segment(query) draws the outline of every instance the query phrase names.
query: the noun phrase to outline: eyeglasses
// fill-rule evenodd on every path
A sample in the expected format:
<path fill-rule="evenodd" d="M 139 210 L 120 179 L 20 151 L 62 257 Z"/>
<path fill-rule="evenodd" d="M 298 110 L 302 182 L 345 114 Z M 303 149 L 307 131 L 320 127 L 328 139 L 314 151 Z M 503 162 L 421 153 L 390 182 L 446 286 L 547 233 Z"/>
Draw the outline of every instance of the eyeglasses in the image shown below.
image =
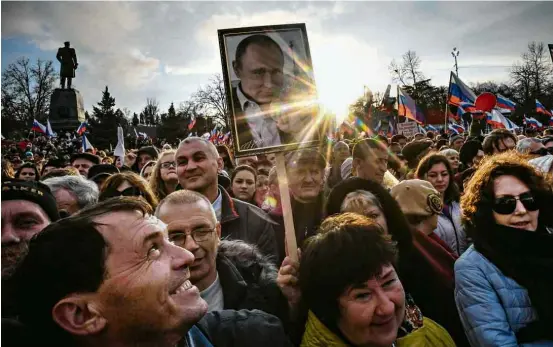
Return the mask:
<path fill-rule="evenodd" d="M 170 231 L 169 240 L 178 246 L 183 247 L 186 242 L 186 238 L 189 234 L 195 242 L 198 243 L 204 242 L 210 239 L 211 235 L 215 230 L 215 228 L 210 229 L 208 228 L 202 228 L 186 232 L 178 231 Z"/>
<path fill-rule="evenodd" d="M 165 162 L 160 165 L 162 169 L 167 169 L 172 168 L 170 167 L 176 168 L 176 163 L 174 162 Z"/>
<path fill-rule="evenodd" d="M 527 211 L 535 211 L 539 209 L 538 203 L 531 192 L 527 192 L 516 196 L 505 196 L 495 199 L 492 208 L 496 213 L 500 214 L 505 215 L 513 213 L 516 209 L 517 201 L 521 202 Z"/>
<path fill-rule="evenodd" d="M 142 191 L 139 188 L 135 187 L 129 187 L 122 191 L 114 190 L 116 191 L 111 192 L 108 197 L 127 196 L 142 196 L 144 195 Z"/>

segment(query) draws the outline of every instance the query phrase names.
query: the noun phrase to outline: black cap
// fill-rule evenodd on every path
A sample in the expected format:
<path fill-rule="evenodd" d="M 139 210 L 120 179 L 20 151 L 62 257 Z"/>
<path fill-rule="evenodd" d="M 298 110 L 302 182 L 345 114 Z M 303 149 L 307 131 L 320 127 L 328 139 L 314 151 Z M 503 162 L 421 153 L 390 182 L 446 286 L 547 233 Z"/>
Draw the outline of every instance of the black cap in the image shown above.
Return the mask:
<path fill-rule="evenodd" d="M 118 173 L 120 172 L 118 168 L 113 165 L 109 164 L 96 164 L 98 165 L 93 165 L 89 170 L 87 176 L 88 179 L 94 180 L 94 177 L 100 174 L 105 174 L 109 175 Z"/>
<path fill-rule="evenodd" d="M 71 156 L 70 163 L 72 164 L 75 160 L 79 159 L 83 159 L 87 160 L 91 162 L 95 165 L 100 164 L 101 161 L 99 157 L 93 154 L 85 152 L 86 153 L 78 153 Z"/>
<path fill-rule="evenodd" d="M 2 188 L 1 199 L 2 201 L 15 200 L 25 200 L 33 202 L 39 205 L 49 217 L 51 222 L 57 221 L 60 217 L 57 207 L 56 201 L 48 186 L 38 181 L 27 181 L 15 179 L 10 179 L 2 182 Z"/>

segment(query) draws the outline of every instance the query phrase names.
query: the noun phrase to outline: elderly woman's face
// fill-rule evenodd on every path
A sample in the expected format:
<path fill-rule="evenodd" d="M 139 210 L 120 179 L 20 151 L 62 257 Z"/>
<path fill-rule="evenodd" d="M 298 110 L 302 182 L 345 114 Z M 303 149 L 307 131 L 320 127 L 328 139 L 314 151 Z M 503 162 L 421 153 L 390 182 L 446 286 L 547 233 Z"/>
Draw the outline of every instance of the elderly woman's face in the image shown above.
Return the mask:
<path fill-rule="evenodd" d="M 350 287 L 339 297 L 340 317 L 337 323 L 339 329 L 350 342 L 357 346 L 391 346 L 396 339 L 398 330 L 404 318 L 405 310 L 405 293 L 397 274 L 392 265 L 382 266 L 380 275 L 371 279 L 359 286 Z"/>
<path fill-rule="evenodd" d="M 494 200 L 493 215 L 497 224 L 529 231 L 536 231 L 538 224 L 539 211 L 538 206 L 528 187 L 516 177 L 508 175 L 497 177 L 494 182 Z"/>

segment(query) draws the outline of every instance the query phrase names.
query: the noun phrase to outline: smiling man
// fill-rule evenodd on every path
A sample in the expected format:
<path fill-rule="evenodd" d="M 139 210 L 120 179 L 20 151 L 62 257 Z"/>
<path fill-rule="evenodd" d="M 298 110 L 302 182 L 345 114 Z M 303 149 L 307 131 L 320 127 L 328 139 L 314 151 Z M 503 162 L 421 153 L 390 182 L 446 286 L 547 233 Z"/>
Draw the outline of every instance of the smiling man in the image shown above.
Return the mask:
<path fill-rule="evenodd" d="M 194 260 L 193 254 L 169 241 L 165 223 L 150 215 L 152 211 L 147 203 L 140 199 L 126 197 L 107 200 L 51 225 L 30 243 L 28 254 L 13 276 L 13 284 L 19 319 L 28 331 L 27 339 L 35 338 L 60 346 L 156 346 L 160 347 L 209 346 L 249 346 L 268 345 L 274 342 L 279 346 L 289 345 L 277 318 L 258 311 L 228 311 L 206 315 L 207 303 L 201 298 L 198 290 L 190 281 L 190 267 Z M 41 283 L 41 293 L 36 292 L 35 283 Z"/>
<path fill-rule="evenodd" d="M 231 239 L 238 239 L 257 246 L 264 255 L 276 257 L 277 253 L 273 225 L 275 224 L 265 212 L 256 206 L 231 198 L 225 189 L 218 185 L 218 175 L 222 170 L 224 161 L 220 158 L 215 146 L 210 142 L 198 137 L 190 137 L 181 142 L 175 155 L 175 160 L 177 164 L 177 172 L 179 183 L 182 188 L 195 191 L 205 196 L 212 203 L 217 219 L 221 224 L 221 237 Z"/>

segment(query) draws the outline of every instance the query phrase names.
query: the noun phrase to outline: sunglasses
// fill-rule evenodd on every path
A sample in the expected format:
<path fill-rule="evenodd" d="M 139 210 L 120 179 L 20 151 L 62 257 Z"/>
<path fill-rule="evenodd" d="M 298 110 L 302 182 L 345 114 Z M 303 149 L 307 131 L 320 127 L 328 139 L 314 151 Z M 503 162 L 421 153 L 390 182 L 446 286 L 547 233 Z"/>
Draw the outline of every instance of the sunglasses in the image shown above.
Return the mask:
<path fill-rule="evenodd" d="M 504 215 L 512 214 L 516 210 L 517 200 L 521 202 L 527 211 L 537 211 L 539 208 L 538 204 L 531 192 L 527 192 L 516 196 L 505 196 L 495 199 L 492 208 L 496 213 Z"/>
<path fill-rule="evenodd" d="M 129 187 L 122 191 L 118 191 L 116 190 L 110 193 L 109 196 L 110 197 L 125 196 L 143 196 L 143 194 L 141 190 L 135 187 Z"/>

